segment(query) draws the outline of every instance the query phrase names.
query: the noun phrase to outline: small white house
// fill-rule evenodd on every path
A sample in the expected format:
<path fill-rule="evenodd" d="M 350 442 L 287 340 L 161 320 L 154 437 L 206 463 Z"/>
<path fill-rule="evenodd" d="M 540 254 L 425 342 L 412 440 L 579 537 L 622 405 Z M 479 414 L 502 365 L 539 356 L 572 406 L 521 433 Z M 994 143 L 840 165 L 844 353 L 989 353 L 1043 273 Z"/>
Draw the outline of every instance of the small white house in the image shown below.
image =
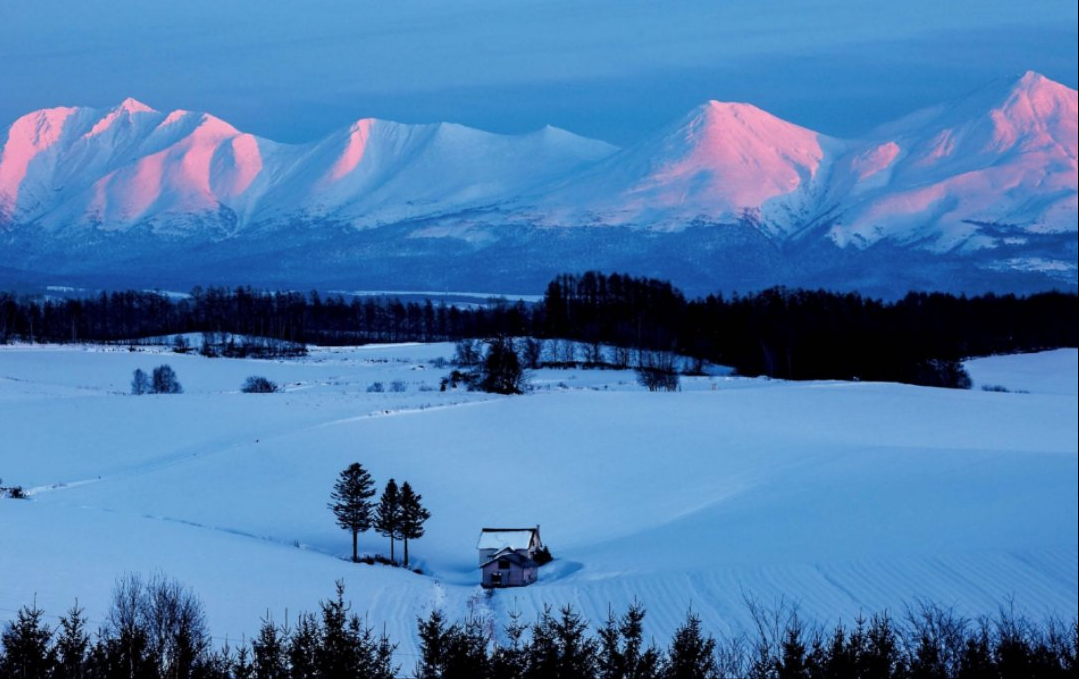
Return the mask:
<path fill-rule="evenodd" d="M 534 559 L 538 551 L 543 548 L 538 525 L 534 528 L 482 528 L 478 543 L 479 566 L 482 570 L 482 586 L 490 588 L 520 586 L 526 586 L 536 581 L 539 565 Z"/>

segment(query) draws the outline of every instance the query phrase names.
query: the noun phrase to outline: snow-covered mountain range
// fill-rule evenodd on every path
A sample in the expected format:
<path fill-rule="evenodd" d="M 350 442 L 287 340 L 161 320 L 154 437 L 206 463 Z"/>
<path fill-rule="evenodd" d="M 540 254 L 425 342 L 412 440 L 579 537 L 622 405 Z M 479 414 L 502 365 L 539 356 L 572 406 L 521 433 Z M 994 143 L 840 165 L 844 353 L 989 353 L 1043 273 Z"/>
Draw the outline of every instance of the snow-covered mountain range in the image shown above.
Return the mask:
<path fill-rule="evenodd" d="M 162 285 L 207 282 L 306 285 L 534 290 L 556 272 L 586 268 L 621 269 L 671 278 L 691 289 L 747 289 L 775 284 L 820 285 L 896 295 L 909 288 L 1024 290 L 1077 286 L 1077 92 L 1033 72 L 888 123 L 855 141 L 832 138 L 775 117 L 751 104 L 710 102 L 626 150 L 550 127 L 524 135 L 499 135 L 449 123 L 413 126 L 366 118 L 311 144 L 287 145 L 247 134 L 213 115 L 186 111 L 161 112 L 130 98 L 113 109 L 55 108 L 28 113 L 6 129 L 0 163 L 0 274 L 17 282 L 39 278 Z"/>

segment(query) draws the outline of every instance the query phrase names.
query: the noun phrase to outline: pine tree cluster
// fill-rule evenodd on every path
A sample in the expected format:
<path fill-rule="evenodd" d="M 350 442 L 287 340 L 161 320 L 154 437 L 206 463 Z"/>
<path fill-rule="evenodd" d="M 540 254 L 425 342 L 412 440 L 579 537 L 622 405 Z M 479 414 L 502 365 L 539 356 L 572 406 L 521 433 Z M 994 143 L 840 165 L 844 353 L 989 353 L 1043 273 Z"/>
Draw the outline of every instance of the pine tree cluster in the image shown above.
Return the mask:
<path fill-rule="evenodd" d="M 38 607 L 23 607 L 0 635 L 0 679 L 339 679 L 389 679 L 408 676 L 417 679 L 757 679 L 954 679 L 1063 678 L 1076 676 L 1079 626 L 1052 621 L 1036 624 L 1004 608 L 993 619 L 966 620 L 939 606 L 920 603 L 900 621 L 883 614 L 830 628 L 808 626 L 789 610 L 752 608 L 755 632 L 717 640 L 704 630 L 701 619 L 691 612 L 664 647 L 645 637 L 645 607 L 636 602 L 620 617 L 611 613 L 595 633 L 573 608 L 547 609 L 529 626 L 515 613 L 497 640 L 489 621 L 475 618 L 450 624 L 437 609 L 418 622 L 419 657 L 410 672 L 394 662 L 395 644 L 384 634 L 378 635 L 346 604 L 343 584 L 338 581 L 334 597 L 321 603 L 318 614 L 303 613 L 291 624 L 279 625 L 267 618 L 250 644 L 213 646 L 199 600 L 173 580 L 127 576 L 118 582 L 106 620 L 94 634 L 77 605 L 51 627 Z"/>
<path fill-rule="evenodd" d="M 390 539 L 390 563 L 395 564 L 395 542 L 400 539 L 403 544 L 403 566 L 409 567 L 409 541 L 421 538 L 425 533 L 424 523 L 430 518 L 430 512 L 422 505 L 422 495 L 416 493 L 406 480 L 399 488 L 394 478 L 389 480 L 382 495 L 377 503 L 372 500 L 376 493 L 372 476 L 360 463 L 353 463 L 340 473 L 332 492 L 329 507 L 333 512 L 340 527 L 350 532 L 352 537 L 352 561 L 361 562 L 358 552 L 358 535 L 373 528 L 382 535 Z"/>

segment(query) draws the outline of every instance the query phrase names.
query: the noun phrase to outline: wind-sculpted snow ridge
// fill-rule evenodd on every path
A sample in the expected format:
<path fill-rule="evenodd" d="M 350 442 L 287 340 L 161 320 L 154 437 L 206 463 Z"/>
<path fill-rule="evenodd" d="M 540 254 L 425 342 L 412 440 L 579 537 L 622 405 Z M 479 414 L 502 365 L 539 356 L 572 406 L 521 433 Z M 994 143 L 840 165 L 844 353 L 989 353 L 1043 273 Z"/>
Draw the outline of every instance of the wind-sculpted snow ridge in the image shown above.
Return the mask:
<path fill-rule="evenodd" d="M 513 273 L 541 281 L 584 256 L 590 268 L 624 267 L 649 252 L 662 252 L 646 267 L 663 276 L 698 269 L 706 287 L 723 287 L 723 276 L 746 279 L 724 257 L 754 269 L 766 283 L 828 284 L 847 276 L 850 287 L 892 274 L 931 286 L 966 277 L 970 287 L 1011 289 L 1019 278 L 1075 288 L 1077 221 L 1077 92 L 1032 72 L 889 123 L 856 140 L 838 140 L 780 119 L 750 104 L 709 101 L 654 135 L 624 150 L 550 127 L 525 135 L 499 135 L 449 123 L 410 125 L 366 118 L 307 145 L 280 144 L 248 134 L 209 114 L 179 111 L 164 114 L 130 98 L 111 111 L 60 107 L 27 114 L 7 129 L 0 162 L 0 224 L 10 236 L 8 266 L 27 271 L 89 274 L 121 268 L 139 274 L 138 260 L 183 258 L 198 249 L 198 261 L 213 279 L 236 273 L 251 251 L 275 255 L 246 275 L 298 284 L 344 282 L 344 271 L 371 270 L 374 258 L 401 262 L 368 283 L 381 285 L 393 275 L 417 278 L 411 285 L 520 284 L 505 271 L 464 261 L 459 269 L 478 273 L 472 280 L 439 280 L 432 268 L 450 253 L 517 257 Z M 689 232 L 684 244 L 663 236 Z M 603 226 L 601 239 L 587 232 Z"/>

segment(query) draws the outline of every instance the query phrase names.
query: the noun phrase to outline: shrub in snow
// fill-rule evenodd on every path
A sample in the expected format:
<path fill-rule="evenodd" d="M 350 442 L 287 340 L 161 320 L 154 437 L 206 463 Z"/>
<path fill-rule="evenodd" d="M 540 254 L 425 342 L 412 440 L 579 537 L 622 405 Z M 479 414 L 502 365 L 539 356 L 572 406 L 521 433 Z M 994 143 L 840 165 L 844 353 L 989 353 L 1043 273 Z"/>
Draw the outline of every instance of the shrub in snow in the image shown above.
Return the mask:
<path fill-rule="evenodd" d="M 440 391 L 447 391 L 447 389 L 455 389 L 459 386 L 463 385 L 469 390 L 475 390 L 480 377 L 478 373 L 470 371 L 453 370 L 449 375 L 441 380 L 440 387 Z"/>
<path fill-rule="evenodd" d="M 190 344 L 184 336 L 180 335 L 176 335 L 174 339 L 173 350 L 175 353 L 186 354 L 191 350 Z"/>
<path fill-rule="evenodd" d="M 152 392 L 156 394 L 177 394 L 182 393 L 182 387 L 174 370 L 169 365 L 165 364 L 154 368 L 152 375 Z"/>
<path fill-rule="evenodd" d="M 390 389 L 391 392 L 400 393 L 407 391 L 407 385 L 404 381 L 400 380 L 395 380 L 391 382 Z"/>
<path fill-rule="evenodd" d="M 385 390 L 383 383 L 378 380 L 367 387 L 367 393 L 383 393 Z"/>
<path fill-rule="evenodd" d="M 131 393 L 134 395 L 141 395 L 151 393 L 152 387 L 150 380 L 146 373 L 140 369 L 136 369 L 133 374 L 131 386 Z"/>
<path fill-rule="evenodd" d="M 455 353 L 452 361 L 457 365 L 465 367 L 476 366 L 480 364 L 482 360 L 481 341 L 472 339 L 459 340 L 455 345 Z"/>
<path fill-rule="evenodd" d="M 910 375 L 903 381 L 922 386 L 964 389 L 970 389 L 972 385 L 971 379 L 959 361 L 952 360 L 932 359 L 916 364 L 913 368 Z"/>
<path fill-rule="evenodd" d="M 13 499 L 26 499 L 27 496 L 22 486 L 17 485 L 4 488 L 2 479 L 0 479 L 0 497 L 7 497 Z"/>
<path fill-rule="evenodd" d="M 512 341 L 507 338 L 498 338 L 490 343 L 482 367 L 482 377 L 479 383 L 479 388 L 484 391 L 502 394 L 521 394 L 526 385 L 524 372 Z"/>
<path fill-rule="evenodd" d="M 676 366 L 674 354 L 669 352 L 653 352 L 641 351 L 640 356 L 640 362 L 636 370 L 639 385 L 646 387 L 650 391 L 677 391 L 680 385 L 680 381 Z"/>
<path fill-rule="evenodd" d="M 244 393 L 273 393 L 279 390 L 278 385 L 272 381 L 262 376 L 248 376 L 240 390 Z"/>
<path fill-rule="evenodd" d="M 534 561 L 541 566 L 553 561 L 553 557 L 550 552 L 549 548 L 545 545 L 537 551 L 534 557 Z"/>

